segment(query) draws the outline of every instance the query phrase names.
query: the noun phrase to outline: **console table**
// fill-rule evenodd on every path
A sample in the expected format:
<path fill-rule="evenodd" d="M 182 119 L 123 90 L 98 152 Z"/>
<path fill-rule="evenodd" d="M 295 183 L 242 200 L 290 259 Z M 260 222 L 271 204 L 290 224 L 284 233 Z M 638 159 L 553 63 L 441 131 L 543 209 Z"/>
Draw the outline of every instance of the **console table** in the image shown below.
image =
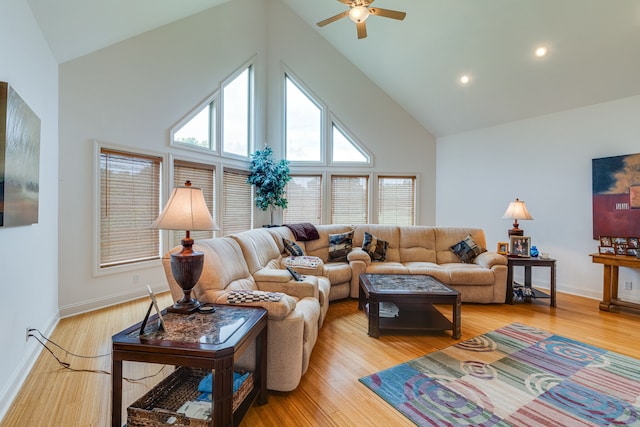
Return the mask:
<path fill-rule="evenodd" d="M 550 307 L 556 307 L 556 260 L 551 258 L 529 257 L 518 257 L 508 256 L 507 288 L 506 303 L 513 304 L 513 269 L 517 266 L 523 266 L 525 271 L 525 288 L 530 288 L 537 298 L 550 298 Z M 532 267 L 546 267 L 550 269 L 550 296 L 539 291 L 535 291 L 532 286 Z"/>
<path fill-rule="evenodd" d="M 605 311 L 610 311 L 614 310 L 618 307 L 624 307 L 633 310 L 640 311 L 640 304 L 631 302 L 623 301 L 618 298 L 618 279 L 619 267 L 640 268 L 640 259 L 632 256 L 621 255 L 601 254 L 589 254 L 592 258 L 593 263 L 603 264 L 604 269 L 603 282 L 603 299 L 599 305 L 600 310 Z"/>
<path fill-rule="evenodd" d="M 210 425 L 219 427 L 237 425 L 252 403 L 257 399 L 258 403 L 266 403 L 267 345 L 267 311 L 261 308 L 218 305 L 214 313 L 203 313 L 183 314 L 162 312 L 167 331 L 146 327 L 144 334 L 140 334 L 141 322 L 128 328 L 112 337 L 112 427 L 122 427 L 122 375 L 123 361 L 132 361 L 194 367 L 212 370 L 214 391 L 212 402 L 213 407 Z M 255 342 L 256 357 L 253 390 L 248 394 L 235 413 L 232 409 L 233 397 L 233 375 L 234 363 L 241 354 L 250 347 Z M 152 326 L 156 324 L 157 314 L 148 324 Z"/>

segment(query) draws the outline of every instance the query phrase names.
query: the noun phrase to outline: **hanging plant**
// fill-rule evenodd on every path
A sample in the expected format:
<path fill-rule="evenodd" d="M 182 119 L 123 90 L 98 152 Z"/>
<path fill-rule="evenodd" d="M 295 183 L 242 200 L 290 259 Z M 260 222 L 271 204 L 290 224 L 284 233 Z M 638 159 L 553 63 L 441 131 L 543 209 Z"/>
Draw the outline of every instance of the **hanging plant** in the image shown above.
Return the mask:
<path fill-rule="evenodd" d="M 270 223 L 273 224 L 273 214 L 277 206 L 283 209 L 287 208 L 287 200 L 285 197 L 285 188 L 290 179 L 289 162 L 283 159 L 277 162 L 274 160 L 272 148 L 267 145 L 263 150 L 256 150 L 251 156 L 250 174 L 246 182 L 251 185 L 255 186 L 255 206 L 264 211 L 270 210 Z"/>

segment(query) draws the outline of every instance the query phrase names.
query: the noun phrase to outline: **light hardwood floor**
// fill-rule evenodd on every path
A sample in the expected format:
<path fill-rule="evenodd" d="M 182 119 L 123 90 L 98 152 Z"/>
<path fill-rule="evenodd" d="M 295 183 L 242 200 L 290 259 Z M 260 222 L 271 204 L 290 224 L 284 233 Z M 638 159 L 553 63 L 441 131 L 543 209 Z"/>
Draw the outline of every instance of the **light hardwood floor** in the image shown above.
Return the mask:
<path fill-rule="evenodd" d="M 455 344 L 449 333 L 432 335 L 367 337 L 366 315 L 357 310 L 357 300 L 344 300 L 332 303 L 312 355 L 309 368 L 297 389 L 288 393 L 270 392 L 268 404 L 250 409 L 241 426 L 407 426 L 413 425 L 359 382 L 358 378 Z M 550 308 L 547 300 L 539 300 L 530 304 L 496 305 L 462 304 L 462 341 L 514 322 L 519 322 L 640 359 L 640 316 L 627 313 L 607 313 L 598 310 L 598 301 L 559 293 L 557 308 Z M 110 422 L 110 376 L 106 374 L 74 372 L 60 368 L 56 361 L 44 350 L 0 426 L 48 426 L 63 427 L 108 426 Z M 144 299 L 61 320 L 51 338 L 70 352 L 82 354 L 109 354 L 111 345 L 111 336 L 128 326 L 141 320 L 148 306 L 148 300 Z M 166 367 L 161 374 L 138 383 L 124 382 L 123 410 L 172 370 Z M 58 351 L 73 368 L 111 371 L 110 357 L 83 359 L 67 356 Z M 124 363 L 124 377 L 133 378 L 156 374 L 161 366 L 135 363 Z M 164 294 L 159 297 L 160 306 L 170 305 L 170 295 Z"/>

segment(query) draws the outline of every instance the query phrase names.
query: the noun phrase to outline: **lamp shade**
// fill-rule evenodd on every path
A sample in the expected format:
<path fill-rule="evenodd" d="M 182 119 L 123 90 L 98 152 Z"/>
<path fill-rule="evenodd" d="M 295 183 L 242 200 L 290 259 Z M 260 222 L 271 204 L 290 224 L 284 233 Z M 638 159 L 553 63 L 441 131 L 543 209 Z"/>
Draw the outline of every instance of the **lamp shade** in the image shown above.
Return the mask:
<path fill-rule="evenodd" d="M 170 197 L 165 207 L 157 219 L 151 224 L 150 228 L 156 229 L 179 230 L 197 231 L 198 230 L 217 230 L 218 228 L 213 219 L 208 209 L 201 189 L 192 187 L 188 180 L 186 186 L 174 188 Z"/>
<path fill-rule="evenodd" d="M 365 21 L 368 17 L 370 13 L 369 9 L 367 7 L 363 6 L 356 6 L 352 8 L 351 8 L 349 12 L 349 17 L 353 22 L 358 23 Z"/>
<path fill-rule="evenodd" d="M 508 207 L 503 216 L 504 219 L 527 220 L 533 220 L 533 217 L 529 213 L 526 207 L 525 202 L 518 199 L 514 201 L 509 203 Z"/>

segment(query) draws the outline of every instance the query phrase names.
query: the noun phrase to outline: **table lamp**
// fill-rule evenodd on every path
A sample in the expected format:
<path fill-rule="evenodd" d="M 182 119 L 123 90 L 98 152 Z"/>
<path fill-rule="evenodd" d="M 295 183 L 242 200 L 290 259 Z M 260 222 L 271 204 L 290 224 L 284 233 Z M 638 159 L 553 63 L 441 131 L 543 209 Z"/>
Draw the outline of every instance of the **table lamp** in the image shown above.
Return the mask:
<path fill-rule="evenodd" d="M 503 216 L 503 218 L 508 219 L 514 219 L 513 228 L 508 231 L 509 236 L 524 236 L 524 231 L 519 228 L 518 220 L 533 220 L 533 217 L 529 213 L 527 209 L 524 201 L 520 201 L 517 197 L 516 200 L 512 202 L 510 202 L 506 211 Z"/>
<path fill-rule="evenodd" d="M 172 306 L 167 308 L 167 312 L 190 313 L 198 309 L 200 303 L 195 299 L 191 297 L 191 291 L 199 279 L 203 269 L 204 253 L 193 251 L 192 246 L 194 241 L 190 236 L 190 231 L 205 230 L 215 230 L 219 229 L 215 223 L 208 209 L 201 189 L 192 187 L 190 181 L 186 181 L 185 186 L 174 188 L 166 205 L 157 219 L 151 224 L 150 229 L 185 230 L 187 235 L 181 240 L 182 252 L 171 254 L 171 269 L 173 277 L 183 290 L 185 296 Z"/>

